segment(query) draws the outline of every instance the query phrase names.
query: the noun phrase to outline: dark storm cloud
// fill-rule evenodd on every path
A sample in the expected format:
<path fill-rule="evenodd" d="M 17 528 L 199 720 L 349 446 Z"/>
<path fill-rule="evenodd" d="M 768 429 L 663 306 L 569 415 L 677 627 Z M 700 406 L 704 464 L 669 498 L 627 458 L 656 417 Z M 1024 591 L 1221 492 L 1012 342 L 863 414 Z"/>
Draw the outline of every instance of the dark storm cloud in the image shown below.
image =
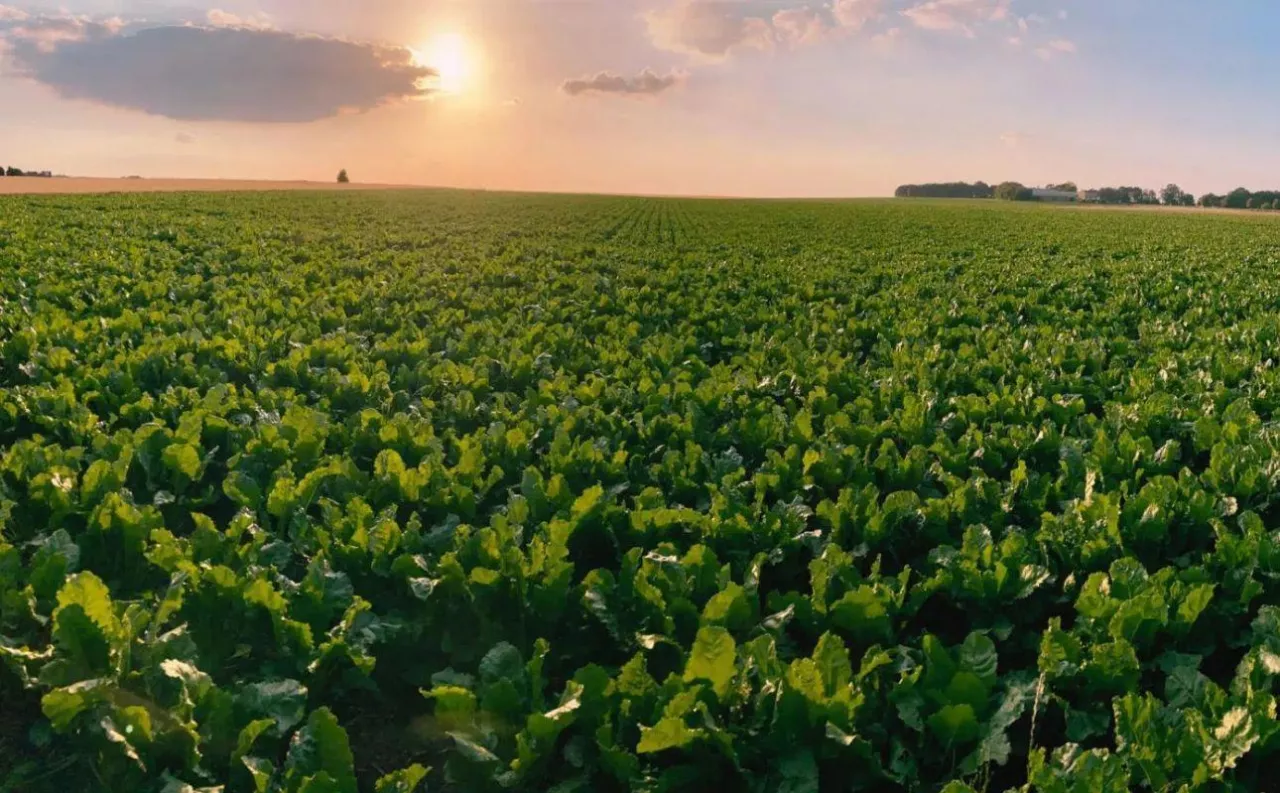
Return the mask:
<path fill-rule="evenodd" d="M 11 69 L 56 90 L 60 95 L 187 121 L 307 122 L 425 95 L 431 70 L 415 63 L 408 49 L 249 27 L 168 26 L 126 30 L 117 23 L 91 21 L 70 17 L 31 17 L 11 21 L 0 17 L 0 39 Z"/>
<path fill-rule="evenodd" d="M 631 95 L 656 95 L 681 83 L 686 78 L 682 73 L 674 72 L 667 75 L 660 75 L 646 68 L 635 77 L 627 77 L 608 72 L 601 72 L 591 77 L 567 80 L 561 86 L 561 91 L 574 96 L 586 93 L 605 93 Z"/>

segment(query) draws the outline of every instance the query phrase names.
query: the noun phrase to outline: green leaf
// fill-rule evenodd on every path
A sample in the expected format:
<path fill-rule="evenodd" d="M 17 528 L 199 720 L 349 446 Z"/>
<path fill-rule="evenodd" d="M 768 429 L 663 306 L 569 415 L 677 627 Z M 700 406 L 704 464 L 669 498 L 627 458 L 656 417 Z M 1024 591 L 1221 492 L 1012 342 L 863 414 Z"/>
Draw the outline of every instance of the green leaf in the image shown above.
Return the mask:
<path fill-rule="evenodd" d="M 942 742 L 949 747 L 972 742 L 979 736 L 980 728 L 974 708 L 969 704 L 955 704 L 943 707 L 929 718 L 928 723 L 929 727 Z"/>
<path fill-rule="evenodd" d="M 304 779 L 296 789 L 296 793 L 343 793 L 344 789 L 341 784 L 326 772 L 322 771 Z"/>
<path fill-rule="evenodd" d="M 111 658 L 111 644 L 101 627 L 90 618 L 80 604 L 68 604 L 56 612 L 53 636 L 64 660 L 72 665 L 71 674 L 82 677 L 92 674 L 102 674 L 108 671 Z"/>
<path fill-rule="evenodd" d="M 686 747 L 703 737 L 706 733 L 701 729 L 689 729 L 681 718 L 668 717 L 663 719 L 652 727 L 641 726 L 641 737 L 637 747 L 637 753 L 645 754 Z"/>
<path fill-rule="evenodd" d="M 481 681 L 487 685 L 503 680 L 518 682 L 525 678 L 524 661 L 518 649 L 506 642 L 501 642 L 493 647 L 483 658 L 479 667 Z"/>
<path fill-rule="evenodd" d="M 375 793 L 414 793 L 428 774 L 428 769 L 418 764 L 414 764 L 406 768 L 382 776 L 375 784 Z"/>
<path fill-rule="evenodd" d="M 813 660 L 822 678 L 825 693 L 829 697 L 848 687 L 852 680 L 852 666 L 847 648 L 843 640 L 829 631 L 820 638 L 813 654 Z"/>
<path fill-rule="evenodd" d="M 101 690 L 104 680 L 89 680 L 48 692 L 41 698 L 41 710 L 57 731 L 62 732 L 68 729 L 76 717 L 103 699 Z"/>
<path fill-rule="evenodd" d="M 959 656 L 959 663 L 961 668 L 976 675 L 989 685 L 994 684 L 997 678 L 998 657 L 996 647 L 993 641 L 985 635 L 978 633 L 971 633 L 960 647 Z"/>
<path fill-rule="evenodd" d="M 777 765 L 777 773 L 780 778 L 775 786 L 769 788 L 777 793 L 816 793 L 819 789 L 819 771 L 816 759 L 812 751 L 802 750 L 783 758 Z"/>
<path fill-rule="evenodd" d="M 225 479 L 222 486 L 224 494 L 238 505 L 252 509 L 258 509 L 262 504 L 263 497 L 261 488 L 253 478 L 242 471 L 231 471 Z"/>
<path fill-rule="evenodd" d="M 275 726 L 276 722 L 271 719 L 258 719 L 245 726 L 240 732 L 237 739 L 237 745 L 232 754 L 232 764 L 235 765 L 245 758 L 252 749 L 259 737 Z"/>
<path fill-rule="evenodd" d="M 448 732 L 449 737 L 454 740 L 455 747 L 461 757 L 472 763 L 483 765 L 490 765 L 499 763 L 500 759 L 488 749 L 464 735 L 456 732 Z"/>
<path fill-rule="evenodd" d="M 166 447 L 162 454 L 162 463 L 171 470 L 180 474 L 190 480 L 194 480 L 198 477 L 202 464 L 200 453 L 194 446 L 186 443 L 175 443 Z"/>
<path fill-rule="evenodd" d="M 717 626 L 708 626 L 700 629 L 697 634 L 685 668 L 683 679 L 688 682 L 700 679 L 710 680 L 717 694 L 722 697 L 727 693 L 735 673 L 736 661 L 736 643 L 727 630 Z"/>
<path fill-rule="evenodd" d="M 741 630 L 748 626 L 752 618 L 752 611 L 743 587 L 731 582 L 709 599 L 702 613 L 702 624 L 723 626 L 732 630 Z"/>
<path fill-rule="evenodd" d="M 293 738 L 289 750 L 285 768 L 287 777 L 301 781 L 324 772 L 332 781 L 331 789 L 337 793 L 357 793 L 354 760 L 349 746 L 346 732 L 329 709 L 322 707 L 312 712 L 305 725 Z"/>
<path fill-rule="evenodd" d="M 1238 707 L 1226 712 L 1220 723 L 1213 731 L 1211 740 L 1207 742 L 1205 761 L 1215 778 L 1221 778 L 1225 772 L 1235 767 L 1239 760 L 1245 756 L 1259 739 L 1259 735 L 1247 708 Z"/>
<path fill-rule="evenodd" d="M 163 777 L 164 785 L 160 789 L 160 793 L 223 793 L 223 787 L 210 787 L 198 788 L 178 778 L 172 776 L 166 772 Z"/>
<path fill-rule="evenodd" d="M 437 685 L 428 692 L 423 692 L 424 696 L 435 701 L 434 715 L 440 729 L 447 732 L 468 730 L 471 726 L 478 706 L 478 701 L 474 693 L 467 689 L 457 686 Z"/>
<path fill-rule="evenodd" d="M 108 588 L 94 573 L 86 571 L 68 577 L 62 588 L 58 591 L 57 598 L 58 607 L 55 611 L 55 618 L 60 610 L 73 606 L 79 606 L 87 617 L 100 629 L 106 638 L 112 639 L 120 635 L 120 624 Z"/>
<path fill-rule="evenodd" d="M 239 691 L 236 700 L 239 707 L 254 717 L 264 717 L 271 720 L 275 727 L 276 735 L 282 736 L 302 722 L 306 714 L 307 688 L 297 681 L 285 679 L 245 685 Z"/>
<path fill-rule="evenodd" d="M 1188 628 L 1194 624 L 1213 599 L 1215 588 L 1214 584 L 1201 584 L 1192 589 L 1178 606 L 1177 613 L 1177 623 Z"/>
<path fill-rule="evenodd" d="M 891 620 L 885 605 L 875 588 L 865 585 L 848 592 L 830 608 L 832 624 L 862 641 L 873 642 L 890 636 Z"/>
<path fill-rule="evenodd" d="M 249 772 L 254 785 L 254 793 L 268 793 L 275 770 L 274 764 L 267 759 L 255 757 L 244 757 L 241 762 Z"/>

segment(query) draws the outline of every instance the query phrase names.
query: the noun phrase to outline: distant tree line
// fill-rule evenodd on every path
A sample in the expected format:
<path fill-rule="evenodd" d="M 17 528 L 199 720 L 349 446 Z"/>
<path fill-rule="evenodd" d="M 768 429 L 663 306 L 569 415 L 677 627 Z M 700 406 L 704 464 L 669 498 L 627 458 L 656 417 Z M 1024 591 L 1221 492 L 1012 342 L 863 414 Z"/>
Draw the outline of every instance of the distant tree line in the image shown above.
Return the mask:
<path fill-rule="evenodd" d="M 987 183 L 980 181 L 972 184 L 964 182 L 932 183 L 916 185 L 900 185 L 895 192 L 895 197 L 904 198 L 993 198 L 995 189 Z"/>
<path fill-rule="evenodd" d="M 1134 186 L 1104 187 L 1080 192 L 1073 181 L 1047 185 L 1045 189 L 1077 193 L 1080 201 L 1111 205 L 1154 205 L 1243 209 L 1280 210 L 1280 190 L 1253 191 L 1240 187 L 1225 195 L 1209 193 L 1198 198 L 1171 183 L 1159 191 Z M 1013 201 L 1035 201 L 1033 189 L 1018 182 L 1008 181 L 992 186 L 982 180 L 971 184 L 964 182 L 932 183 L 899 186 L 894 195 L 900 198 L 942 198 L 991 199 Z"/>
<path fill-rule="evenodd" d="M 994 186 L 982 181 L 973 183 L 959 182 L 912 184 L 899 186 L 894 193 L 897 198 L 928 198 L 993 199 L 1005 200 L 1028 201 L 1035 199 L 1032 189 L 1018 182 L 1004 182 Z M 1075 183 L 1071 182 L 1047 185 L 1047 189 L 1076 193 L 1078 189 Z"/>
<path fill-rule="evenodd" d="M 0 176 L 17 177 L 27 176 L 28 177 L 35 177 L 52 178 L 54 174 L 50 171 L 24 171 L 15 167 L 10 166 L 6 167 L 0 167 Z"/>
<path fill-rule="evenodd" d="M 1154 190 L 1133 186 L 1122 186 L 1120 187 L 1105 187 L 1087 191 L 1087 200 L 1096 203 L 1115 205 L 1156 205 L 1161 203 L 1161 199 Z"/>
<path fill-rule="evenodd" d="M 1245 188 L 1240 187 L 1225 195 L 1207 194 L 1201 196 L 1198 203 L 1201 207 L 1220 208 L 1274 210 L 1280 209 L 1280 190 L 1268 190 L 1252 192 Z"/>

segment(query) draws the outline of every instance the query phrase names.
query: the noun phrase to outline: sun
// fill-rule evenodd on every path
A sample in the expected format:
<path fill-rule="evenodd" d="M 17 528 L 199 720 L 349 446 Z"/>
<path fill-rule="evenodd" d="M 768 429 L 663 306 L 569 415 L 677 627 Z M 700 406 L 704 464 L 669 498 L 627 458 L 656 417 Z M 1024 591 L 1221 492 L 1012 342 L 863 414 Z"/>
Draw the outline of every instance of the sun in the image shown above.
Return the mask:
<path fill-rule="evenodd" d="M 416 60 L 421 64 L 434 70 L 437 74 L 431 81 L 432 86 L 439 91 L 448 94 L 462 94 L 472 85 L 475 69 L 475 54 L 466 37 L 459 33 L 440 33 L 414 50 Z"/>

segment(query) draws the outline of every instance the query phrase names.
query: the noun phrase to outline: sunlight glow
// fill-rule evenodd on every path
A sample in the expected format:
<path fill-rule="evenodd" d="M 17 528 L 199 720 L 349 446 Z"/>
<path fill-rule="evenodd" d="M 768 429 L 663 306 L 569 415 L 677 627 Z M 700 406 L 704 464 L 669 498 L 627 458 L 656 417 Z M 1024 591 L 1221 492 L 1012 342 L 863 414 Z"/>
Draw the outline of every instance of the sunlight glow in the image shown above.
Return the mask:
<path fill-rule="evenodd" d="M 413 51 L 422 65 L 435 69 L 438 75 L 432 82 L 436 89 L 447 94 L 461 94 L 470 88 L 475 72 L 475 54 L 467 39 L 459 33 L 441 33 Z"/>

